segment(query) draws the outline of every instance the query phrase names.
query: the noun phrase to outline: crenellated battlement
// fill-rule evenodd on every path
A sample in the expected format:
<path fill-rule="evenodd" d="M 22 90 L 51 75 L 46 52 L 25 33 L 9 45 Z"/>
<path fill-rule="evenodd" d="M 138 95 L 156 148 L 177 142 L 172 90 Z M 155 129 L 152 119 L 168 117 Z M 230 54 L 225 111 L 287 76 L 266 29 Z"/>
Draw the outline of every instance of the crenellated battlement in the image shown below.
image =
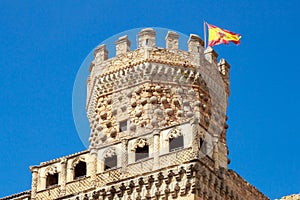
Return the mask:
<path fill-rule="evenodd" d="M 200 72 L 205 81 L 211 83 L 216 82 L 217 84 L 211 84 L 210 86 L 215 88 L 216 93 L 220 93 L 221 89 L 219 88 L 226 88 L 226 94 L 219 94 L 222 96 L 229 96 L 229 71 L 228 64 L 225 59 L 221 59 L 220 63 L 217 63 L 218 55 L 210 46 L 204 51 L 204 41 L 197 35 L 191 34 L 187 42 L 187 51 L 179 49 L 179 34 L 169 30 L 165 38 L 165 44 L 166 48 L 156 46 L 156 32 L 151 28 L 147 28 L 140 31 L 137 38 L 138 48 L 134 50 L 130 50 L 131 40 L 130 42 L 127 35 L 121 37 L 115 42 L 116 54 L 114 57 L 108 58 L 108 51 L 105 44 L 103 44 L 97 47 L 94 52 L 94 59 L 90 66 L 90 75 L 87 82 L 88 93 L 87 100 L 87 109 L 90 105 L 90 102 L 93 97 L 92 91 L 95 85 L 99 82 L 107 82 L 124 77 L 128 81 L 129 77 L 127 75 L 128 73 L 132 77 L 139 77 L 138 71 L 142 69 L 139 66 L 149 63 L 149 66 L 155 65 L 159 66 L 166 65 L 173 68 L 177 71 L 180 69 L 182 71 L 186 71 L 183 69 L 192 69 Z M 100 88 L 108 88 L 104 91 L 113 91 L 115 83 L 111 81 L 111 84 L 102 84 Z"/>
<path fill-rule="evenodd" d="M 104 75 L 113 73 L 121 69 L 126 69 L 145 62 L 150 62 L 174 65 L 175 66 L 181 66 L 193 68 L 198 68 L 202 65 L 206 65 L 209 63 L 217 64 L 217 63 L 218 55 L 210 46 L 204 52 L 204 41 L 197 35 L 191 34 L 187 42 L 188 50 L 186 51 L 179 49 L 179 34 L 169 30 L 165 38 L 165 48 L 156 45 L 156 32 L 151 28 L 147 28 L 141 30 L 138 34 L 137 44 L 138 48 L 134 50 L 130 51 L 131 40 L 130 42 L 127 35 L 120 37 L 115 43 L 116 53 L 114 57 L 109 58 L 108 54 L 109 54 L 105 44 L 98 46 L 94 51 L 94 61 L 92 62 L 90 67 L 91 77 L 92 78 L 98 75 Z M 221 75 L 225 76 L 227 71 L 223 71 Z"/>

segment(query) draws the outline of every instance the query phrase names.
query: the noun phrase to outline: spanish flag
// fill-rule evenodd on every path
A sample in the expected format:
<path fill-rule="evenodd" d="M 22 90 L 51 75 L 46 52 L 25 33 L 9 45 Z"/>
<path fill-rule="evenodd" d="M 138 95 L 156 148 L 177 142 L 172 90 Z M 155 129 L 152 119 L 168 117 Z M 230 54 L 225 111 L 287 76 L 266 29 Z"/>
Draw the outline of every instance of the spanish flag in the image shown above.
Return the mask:
<path fill-rule="evenodd" d="M 240 43 L 241 35 L 239 34 L 234 33 L 230 31 L 223 29 L 220 28 L 210 24 L 207 24 L 208 28 L 208 35 L 209 33 L 208 40 L 208 46 L 213 46 L 221 44 L 229 44 L 229 42 L 232 42 L 237 45 Z"/>

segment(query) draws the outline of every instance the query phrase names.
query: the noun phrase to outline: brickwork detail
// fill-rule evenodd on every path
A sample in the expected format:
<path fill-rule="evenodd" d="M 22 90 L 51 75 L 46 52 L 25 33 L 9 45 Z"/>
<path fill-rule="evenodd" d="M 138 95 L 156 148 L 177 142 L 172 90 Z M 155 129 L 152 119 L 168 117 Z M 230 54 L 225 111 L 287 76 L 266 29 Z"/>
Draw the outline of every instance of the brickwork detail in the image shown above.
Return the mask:
<path fill-rule="evenodd" d="M 147 159 L 149 160 L 140 161 L 140 162 L 129 165 L 128 164 L 127 171 L 130 177 L 131 176 L 138 175 L 148 172 L 152 171 L 153 165 L 153 159 Z"/>
<path fill-rule="evenodd" d="M 36 194 L 36 198 L 37 200 L 50 199 L 55 199 L 59 197 L 60 191 L 60 187 L 58 186 L 54 187 L 53 187 L 43 191 L 41 191 Z"/>
<path fill-rule="evenodd" d="M 82 180 L 78 180 L 73 182 L 67 183 L 66 188 L 66 195 L 71 194 L 77 193 L 85 190 L 91 187 L 92 183 L 91 185 L 91 178 L 89 177 L 85 178 L 80 179 Z"/>
<path fill-rule="evenodd" d="M 160 156 L 160 167 L 163 168 L 172 165 L 177 165 L 188 162 L 192 157 L 192 153 L 191 148 L 186 149 L 180 150 L 169 154 Z"/>
<path fill-rule="evenodd" d="M 97 179 L 96 184 L 97 182 L 97 187 L 100 187 L 108 183 L 114 182 L 120 180 L 121 176 L 121 170 L 119 169 L 113 169 L 115 170 L 110 170 L 101 174 L 99 174 L 97 175 Z"/>

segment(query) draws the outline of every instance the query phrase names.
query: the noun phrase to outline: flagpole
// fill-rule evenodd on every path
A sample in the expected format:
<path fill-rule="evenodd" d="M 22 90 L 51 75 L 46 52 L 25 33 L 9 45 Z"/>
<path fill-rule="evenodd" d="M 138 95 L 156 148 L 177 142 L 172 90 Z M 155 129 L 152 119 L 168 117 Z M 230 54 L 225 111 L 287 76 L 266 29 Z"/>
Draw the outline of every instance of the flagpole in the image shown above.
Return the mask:
<path fill-rule="evenodd" d="M 206 49 L 206 22 L 204 20 L 204 49 Z"/>

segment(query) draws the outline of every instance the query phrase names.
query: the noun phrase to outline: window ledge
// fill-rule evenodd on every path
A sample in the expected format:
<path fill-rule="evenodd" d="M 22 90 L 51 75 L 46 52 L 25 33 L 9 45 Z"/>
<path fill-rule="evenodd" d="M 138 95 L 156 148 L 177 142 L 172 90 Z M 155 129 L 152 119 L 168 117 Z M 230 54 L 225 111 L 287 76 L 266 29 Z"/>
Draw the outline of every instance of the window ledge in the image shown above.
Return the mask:
<path fill-rule="evenodd" d="M 74 178 L 75 182 L 76 180 L 80 180 L 86 178 L 88 176 L 84 175 L 82 176 L 76 177 Z"/>
<path fill-rule="evenodd" d="M 89 176 L 85 176 L 83 177 L 77 178 L 73 180 L 69 181 L 67 181 L 67 184 L 79 181 L 89 178 L 91 177 Z"/>
<path fill-rule="evenodd" d="M 102 172 L 107 172 L 115 170 L 119 168 L 121 168 L 116 166 L 108 169 L 106 169 Z"/>
<path fill-rule="evenodd" d="M 55 185 L 48 186 L 44 189 L 38 190 L 37 193 L 43 192 L 49 190 L 57 188 L 61 187 L 60 186 L 59 184 L 55 184 Z"/>
<path fill-rule="evenodd" d="M 129 166 L 140 163 L 153 159 L 153 157 L 147 157 L 149 158 L 144 158 L 133 162 L 133 163 L 128 164 L 128 166 Z"/>
<path fill-rule="evenodd" d="M 184 147 L 186 148 L 182 147 L 184 148 L 176 149 L 172 150 L 171 152 L 169 151 L 170 152 L 165 152 L 159 155 L 159 157 L 171 154 L 176 153 L 187 150 L 191 149 L 191 147 Z"/>

